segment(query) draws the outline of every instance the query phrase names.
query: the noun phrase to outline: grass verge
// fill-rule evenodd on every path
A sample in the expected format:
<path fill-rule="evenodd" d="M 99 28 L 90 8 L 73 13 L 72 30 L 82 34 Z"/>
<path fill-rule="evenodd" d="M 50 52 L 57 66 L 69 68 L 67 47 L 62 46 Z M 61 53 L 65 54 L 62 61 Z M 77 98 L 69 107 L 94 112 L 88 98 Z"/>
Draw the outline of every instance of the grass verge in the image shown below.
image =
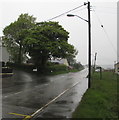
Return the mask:
<path fill-rule="evenodd" d="M 117 88 L 117 87 L 119 84 L 119 75 L 117 75 L 112 72 L 108 72 L 110 71 L 106 72 L 103 72 L 102 74 L 102 78 L 100 81 L 100 75 L 99 73 L 95 73 L 93 74 L 91 84 L 91 88 L 87 90 L 87 91 L 84 95 L 81 101 L 72 116 L 74 118 L 113 118 L 111 119 L 115 118 L 118 119 L 119 108 L 118 103 L 119 99 L 118 95 L 119 95 Z"/>

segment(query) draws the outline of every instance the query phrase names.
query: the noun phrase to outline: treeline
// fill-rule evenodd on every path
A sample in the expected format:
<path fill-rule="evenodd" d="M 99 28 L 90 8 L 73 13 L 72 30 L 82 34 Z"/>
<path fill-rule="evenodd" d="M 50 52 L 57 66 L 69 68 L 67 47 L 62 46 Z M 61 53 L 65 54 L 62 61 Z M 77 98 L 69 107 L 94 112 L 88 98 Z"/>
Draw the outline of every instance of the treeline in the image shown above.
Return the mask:
<path fill-rule="evenodd" d="M 16 21 L 5 27 L 3 31 L 4 35 L 2 38 L 2 42 L 3 44 L 7 49 L 10 55 L 10 62 L 12 62 L 15 64 L 21 64 L 25 63 L 28 59 L 32 59 L 33 64 L 34 62 L 35 67 L 37 67 L 38 71 L 42 68 L 46 68 L 47 66 L 48 60 L 52 59 L 53 58 L 66 58 L 70 62 L 74 59 L 78 52 L 77 51 L 74 47 L 74 46 L 68 43 L 69 33 L 69 32 L 64 29 L 58 22 L 51 22 L 53 21 L 45 22 L 36 22 L 36 18 L 27 14 L 21 14 Z M 77 66 L 78 65 L 74 66 L 77 67 Z"/>

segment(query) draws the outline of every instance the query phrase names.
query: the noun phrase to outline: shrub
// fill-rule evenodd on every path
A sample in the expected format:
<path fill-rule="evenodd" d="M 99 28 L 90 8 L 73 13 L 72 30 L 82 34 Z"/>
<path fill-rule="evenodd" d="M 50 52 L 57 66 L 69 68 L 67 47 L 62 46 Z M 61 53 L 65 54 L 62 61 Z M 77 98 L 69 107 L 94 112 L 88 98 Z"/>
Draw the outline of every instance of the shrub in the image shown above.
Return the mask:
<path fill-rule="evenodd" d="M 55 71 L 56 72 L 61 71 L 65 71 L 69 68 L 65 65 L 51 65 L 53 66 L 48 66 L 47 70 L 49 71 L 47 72 Z"/>

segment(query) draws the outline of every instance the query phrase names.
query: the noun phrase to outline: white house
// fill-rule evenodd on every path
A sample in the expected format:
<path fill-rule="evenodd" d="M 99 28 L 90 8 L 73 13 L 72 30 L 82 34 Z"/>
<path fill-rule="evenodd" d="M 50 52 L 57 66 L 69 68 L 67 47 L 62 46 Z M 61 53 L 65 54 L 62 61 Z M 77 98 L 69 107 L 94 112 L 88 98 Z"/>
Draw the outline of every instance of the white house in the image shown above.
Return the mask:
<path fill-rule="evenodd" d="M 119 63 L 119 0 L 117 3 L 117 63 Z"/>
<path fill-rule="evenodd" d="M 119 0 L 117 3 L 117 63 L 115 65 L 115 72 L 119 74 L 119 33 L 118 35 L 119 31 Z"/>
<path fill-rule="evenodd" d="M 115 73 L 119 74 L 119 62 L 115 64 Z"/>
<path fill-rule="evenodd" d="M 50 62 L 54 63 L 63 64 L 67 66 L 69 66 L 67 59 L 60 59 L 56 58 L 58 59 L 51 59 Z"/>
<path fill-rule="evenodd" d="M 0 37 L 0 61 L 4 61 L 5 63 L 9 61 L 9 53 L 8 53 L 6 48 L 3 46 L 2 45 L 2 37 Z"/>

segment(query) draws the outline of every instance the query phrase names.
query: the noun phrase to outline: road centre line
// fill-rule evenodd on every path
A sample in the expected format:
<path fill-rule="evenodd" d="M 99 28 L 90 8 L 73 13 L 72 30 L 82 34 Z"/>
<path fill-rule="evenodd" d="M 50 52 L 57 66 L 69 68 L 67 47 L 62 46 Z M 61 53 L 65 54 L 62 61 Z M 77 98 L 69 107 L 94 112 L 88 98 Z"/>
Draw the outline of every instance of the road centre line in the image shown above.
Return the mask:
<path fill-rule="evenodd" d="M 18 92 L 13 94 L 17 95 L 15 94 L 20 94 L 22 92 Z"/>
<path fill-rule="evenodd" d="M 31 90 L 32 89 L 27 89 L 29 90 L 22 91 L 15 93 L 10 94 L 5 96 L 2 97 L 5 98 L 15 95 L 19 94 L 23 92 L 27 92 Z M 35 88 L 39 87 L 39 84 L 38 86 L 34 86 Z M 34 88 L 33 87 L 33 89 L 34 89 Z"/>
<path fill-rule="evenodd" d="M 56 97 L 42 107 L 35 112 L 31 115 L 30 114 L 31 117 L 30 118 L 34 117 L 37 113 L 42 111 L 48 106 L 55 101 L 60 97 L 66 93 L 68 91 L 74 87 L 78 84 L 80 83 L 80 81 L 76 83 L 72 86 L 68 88 L 61 93 Z M 28 120 L 27 116 L 22 120 Z"/>
<path fill-rule="evenodd" d="M 2 97 L 5 98 L 15 95 L 22 93 L 23 91 L 15 93 L 8 95 Z"/>
<path fill-rule="evenodd" d="M 4 98 L 7 98 L 9 96 L 4 96 Z"/>
<path fill-rule="evenodd" d="M 18 94 L 19 94 L 23 92 L 27 92 L 31 90 L 31 89 L 27 89 L 29 90 L 22 91 L 15 93 L 10 94 L 5 96 L 2 97 L 5 98 Z M 38 85 L 36 86 L 33 87 L 35 88 L 31 88 L 34 89 L 39 87 L 39 85 Z M 44 84 L 44 86 L 50 85 L 48 84 Z M 0 90 L 2 90 L 1 88 Z"/>

